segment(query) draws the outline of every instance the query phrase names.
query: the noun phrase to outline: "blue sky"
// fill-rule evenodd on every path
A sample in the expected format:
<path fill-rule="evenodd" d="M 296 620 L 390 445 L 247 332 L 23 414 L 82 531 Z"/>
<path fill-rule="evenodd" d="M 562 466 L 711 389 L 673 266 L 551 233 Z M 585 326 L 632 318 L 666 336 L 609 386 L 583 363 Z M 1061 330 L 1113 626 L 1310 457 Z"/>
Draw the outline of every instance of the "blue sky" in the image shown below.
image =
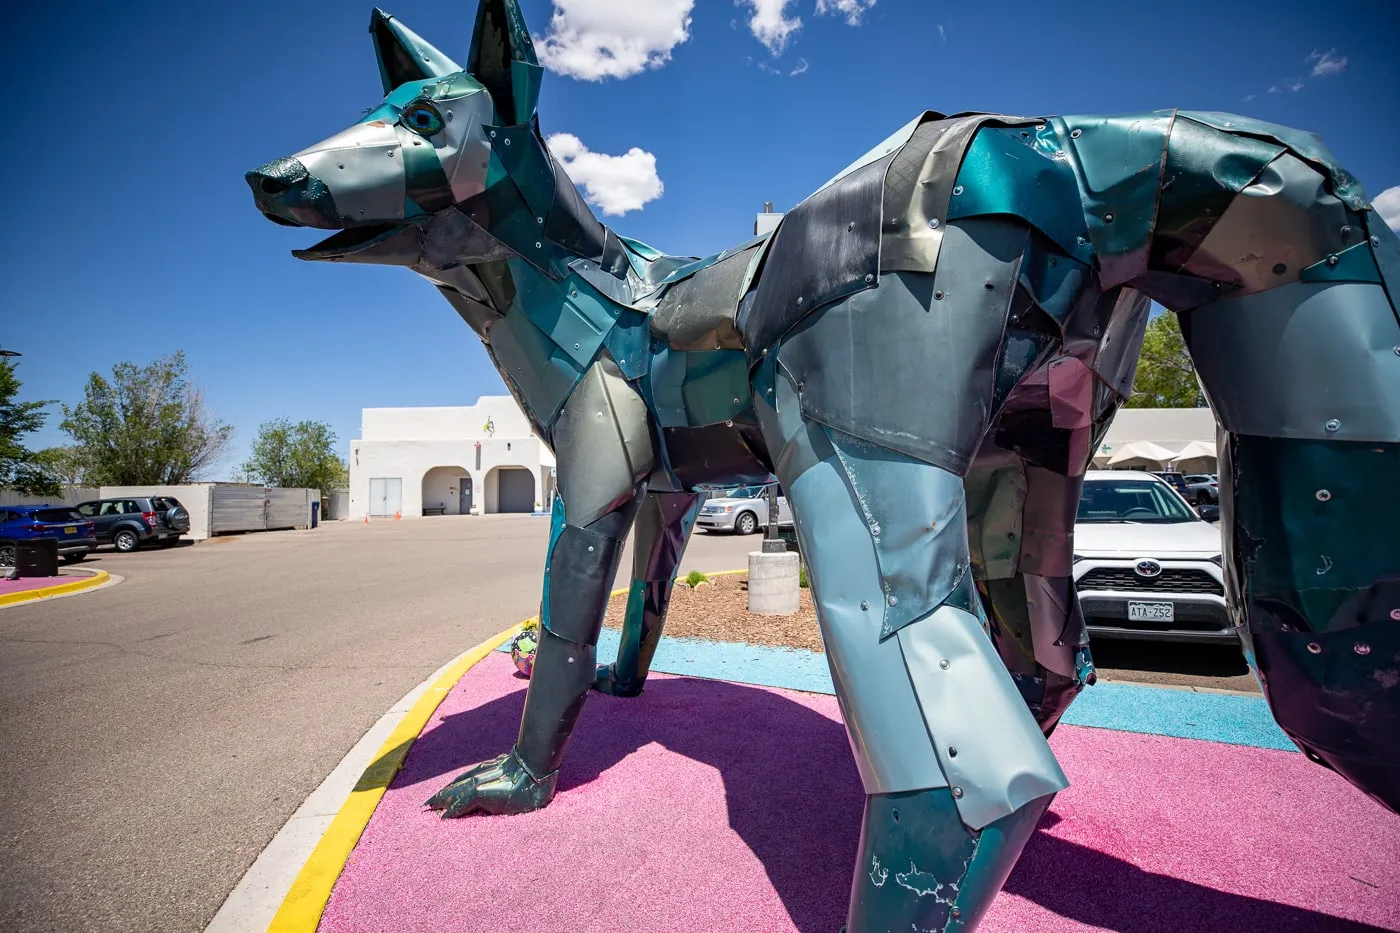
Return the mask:
<path fill-rule="evenodd" d="M 16 41 L 1 63 L 13 101 L 4 129 L 5 274 L 0 282 L 0 345 L 21 350 L 26 397 L 78 401 L 87 373 L 184 349 L 210 409 L 237 428 L 233 452 L 212 478 L 226 478 L 242 460 L 260 422 L 281 416 L 329 421 L 345 446 L 358 434 L 362 407 L 466 404 L 504 389 L 476 339 L 428 284 L 401 268 L 301 263 L 288 254 L 320 238 L 312 231 L 274 227 L 255 212 L 242 173 L 342 129 L 382 97 L 367 28 L 370 5 L 329 1 L 26 4 L 6 17 Z M 614 228 L 670 252 L 703 256 L 745 239 L 764 200 L 784 210 L 922 110 L 985 110 L 1027 114 L 1132 112 L 1167 107 L 1234 111 L 1319 132 L 1373 197 L 1400 184 L 1400 3 L 1083 2 L 1068 6 L 1025 0 L 954 4 L 917 0 L 693 0 L 669 0 L 524 0 L 522 7 L 538 39 L 550 34 L 554 68 L 583 74 L 630 69 L 625 56 L 600 65 L 596 50 L 618 45 L 597 36 L 629 30 L 640 73 L 594 81 L 547 73 L 539 111 L 544 134 L 568 133 L 590 153 L 633 157 L 620 162 L 579 155 L 599 200 L 616 208 L 655 194 L 649 154 L 664 191 L 638 210 L 603 218 Z M 461 63 L 465 58 L 476 4 L 470 0 L 381 0 L 389 11 Z M 63 443 L 56 405 L 49 427 L 28 440 L 33 447 Z"/>

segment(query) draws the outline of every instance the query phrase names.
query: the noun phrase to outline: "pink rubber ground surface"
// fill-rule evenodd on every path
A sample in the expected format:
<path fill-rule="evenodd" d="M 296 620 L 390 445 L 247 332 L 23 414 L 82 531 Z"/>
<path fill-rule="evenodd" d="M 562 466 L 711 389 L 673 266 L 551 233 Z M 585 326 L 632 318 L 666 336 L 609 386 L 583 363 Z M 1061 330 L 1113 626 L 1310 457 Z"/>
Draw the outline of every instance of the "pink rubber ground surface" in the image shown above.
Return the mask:
<path fill-rule="evenodd" d="M 655 676 L 640 700 L 591 696 L 572 742 L 555 801 L 541 812 L 520 816 L 443 821 L 421 804 L 466 765 L 510 749 L 526 687 L 504 655 L 494 654 L 467 675 L 436 713 L 376 812 L 338 883 L 319 929 L 327 933 L 435 931 L 694 933 L 837 932 L 844 919 L 863 799 L 834 698 L 712 681 Z M 1073 784 L 1057 798 L 980 930 L 998 933 L 1100 930 L 1143 932 L 1400 930 L 1400 820 L 1298 753 L 1064 726 L 1051 741 Z"/>
<path fill-rule="evenodd" d="M 78 578 L 68 577 L 26 577 L 13 580 L 0 580 L 0 596 L 74 582 Z"/>

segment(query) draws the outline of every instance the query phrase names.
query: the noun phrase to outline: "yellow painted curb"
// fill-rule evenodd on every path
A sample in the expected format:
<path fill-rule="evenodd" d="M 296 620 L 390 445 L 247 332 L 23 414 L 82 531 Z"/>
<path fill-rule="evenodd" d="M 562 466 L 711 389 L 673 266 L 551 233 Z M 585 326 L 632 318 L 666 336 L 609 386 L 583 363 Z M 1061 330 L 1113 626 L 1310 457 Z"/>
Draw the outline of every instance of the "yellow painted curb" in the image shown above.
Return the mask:
<path fill-rule="evenodd" d="M 521 626 L 515 625 L 471 649 L 437 679 L 403 718 L 380 749 L 374 761 L 365 771 L 302 868 L 269 927 L 269 933 L 311 933 L 316 930 L 335 883 L 388 786 L 399 770 L 410 747 L 448 693 L 469 670 L 512 636 Z"/>
<path fill-rule="evenodd" d="M 381 747 L 372 764 L 367 768 L 323 835 L 297 876 L 268 928 L 268 933 L 315 933 L 336 881 L 389 785 L 400 769 L 411 746 L 448 693 L 468 671 L 502 645 L 524 626 L 538 621 L 537 615 L 511 627 L 466 652 L 432 684 L 404 717 Z M 747 569 L 706 573 L 707 577 L 745 573 Z M 629 587 L 612 590 L 610 598 L 629 593 Z"/>
<path fill-rule="evenodd" d="M 12 605 L 49 598 L 54 596 L 78 592 L 90 588 L 103 585 L 111 580 L 110 574 L 105 571 L 98 570 L 92 576 L 53 586 L 33 589 L 8 594 L 0 595 L 0 606 Z"/>

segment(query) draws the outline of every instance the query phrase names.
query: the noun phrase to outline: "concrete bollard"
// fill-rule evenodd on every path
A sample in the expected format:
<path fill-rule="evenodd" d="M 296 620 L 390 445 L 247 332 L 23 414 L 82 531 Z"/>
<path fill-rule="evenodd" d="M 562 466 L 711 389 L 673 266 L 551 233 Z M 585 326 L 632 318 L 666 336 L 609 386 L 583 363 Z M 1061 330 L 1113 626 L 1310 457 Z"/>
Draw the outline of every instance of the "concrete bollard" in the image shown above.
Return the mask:
<path fill-rule="evenodd" d="M 748 608 L 751 613 L 762 615 L 791 615 L 800 611 L 799 556 L 796 552 L 766 553 L 760 551 L 749 553 L 748 594 Z"/>

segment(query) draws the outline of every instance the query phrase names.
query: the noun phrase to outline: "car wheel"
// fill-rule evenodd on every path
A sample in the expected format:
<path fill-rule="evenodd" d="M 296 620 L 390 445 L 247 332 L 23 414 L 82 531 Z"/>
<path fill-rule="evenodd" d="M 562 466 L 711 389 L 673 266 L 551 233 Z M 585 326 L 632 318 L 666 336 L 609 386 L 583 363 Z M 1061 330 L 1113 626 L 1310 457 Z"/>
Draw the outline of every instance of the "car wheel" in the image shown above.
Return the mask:
<path fill-rule="evenodd" d="M 86 552 L 62 555 L 62 559 L 67 563 L 76 563 L 82 561 L 86 556 Z"/>
<path fill-rule="evenodd" d="M 5 545 L 0 547 L 0 567 L 11 568 L 16 565 L 17 552 L 15 545 Z"/>
<path fill-rule="evenodd" d="M 744 535 L 749 535 L 754 533 L 757 529 L 757 519 L 753 512 L 744 512 L 737 517 L 735 523 L 735 530 L 737 534 Z"/>
<path fill-rule="evenodd" d="M 125 529 L 117 532 L 114 536 L 113 542 L 116 550 L 123 553 L 127 553 L 135 551 L 139 546 L 139 539 L 133 531 Z"/>

